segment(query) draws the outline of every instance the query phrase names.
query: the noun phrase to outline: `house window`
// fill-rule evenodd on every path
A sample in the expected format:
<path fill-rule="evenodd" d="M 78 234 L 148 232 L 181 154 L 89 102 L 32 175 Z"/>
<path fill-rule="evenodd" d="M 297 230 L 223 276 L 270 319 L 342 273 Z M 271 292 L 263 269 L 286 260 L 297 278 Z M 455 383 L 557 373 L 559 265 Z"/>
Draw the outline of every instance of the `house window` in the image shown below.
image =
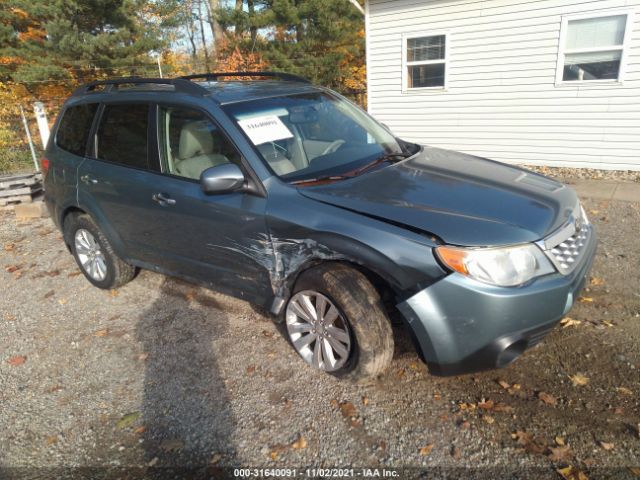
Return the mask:
<path fill-rule="evenodd" d="M 432 88 L 441 88 L 445 86 L 446 68 L 446 34 L 438 35 L 405 37 L 403 40 L 404 72 L 405 80 L 404 84 L 407 89 Z"/>
<path fill-rule="evenodd" d="M 560 51 L 557 78 L 558 83 L 608 81 L 620 81 L 622 76 L 622 70 L 626 43 L 629 37 L 628 32 L 630 25 L 628 13 L 596 16 L 563 18 L 562 26 Z"/>

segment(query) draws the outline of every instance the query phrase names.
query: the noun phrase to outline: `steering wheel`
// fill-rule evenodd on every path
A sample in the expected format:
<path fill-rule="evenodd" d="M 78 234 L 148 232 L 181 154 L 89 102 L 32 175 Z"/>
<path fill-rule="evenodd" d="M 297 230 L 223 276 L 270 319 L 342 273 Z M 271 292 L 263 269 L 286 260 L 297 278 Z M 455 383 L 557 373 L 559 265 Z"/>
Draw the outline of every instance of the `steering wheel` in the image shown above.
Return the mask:
<path fill-rule="evenodd" d="M 339 139 L 338 139 L 329 144 L 326 148 L 322 153 L 321 155 L 325 155 L 336 152 L 345 142 L 345 140 Z"/>

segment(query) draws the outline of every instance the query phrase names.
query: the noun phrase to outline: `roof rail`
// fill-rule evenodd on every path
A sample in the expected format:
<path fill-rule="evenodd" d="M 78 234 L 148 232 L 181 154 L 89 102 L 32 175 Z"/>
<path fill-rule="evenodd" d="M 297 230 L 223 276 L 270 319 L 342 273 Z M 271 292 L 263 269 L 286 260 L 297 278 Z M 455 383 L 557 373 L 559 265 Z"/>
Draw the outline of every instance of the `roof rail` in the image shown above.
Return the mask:
<path fill-rule="evenodd" d="M 170 85 L 174 86 L 175 90 L 181 92 L 200 96 L 210 93 L 207 89 L 183 78 L 176 78 L 172 79 L 162 78 L 147 78 L 135 77 L 124 77 L 105 80 L 99 80 L 90 82 L 79 87 L 73 92 L 72 96 L 77 96 L 93 92 L 100 86 L 105 86 L 104 92 L 110 92 L 122 85 L 138 85 L 149 84 Z"/>
<path fill-rule="evenodd" d="M 262 71 L 254 71 L 248 72 L 237 71 L 233 72 L 219 72 L 196 74 L 178 77 L 182 79 L 192 80 L 197 79 L 216 80 L 220 77 L 242 77 L 246 76 L 251 77 L 271 77 L 286 81 L 291 81 L 307 83 L 312 83 L 307 79 L 300 76 L 284 72 Z"/>

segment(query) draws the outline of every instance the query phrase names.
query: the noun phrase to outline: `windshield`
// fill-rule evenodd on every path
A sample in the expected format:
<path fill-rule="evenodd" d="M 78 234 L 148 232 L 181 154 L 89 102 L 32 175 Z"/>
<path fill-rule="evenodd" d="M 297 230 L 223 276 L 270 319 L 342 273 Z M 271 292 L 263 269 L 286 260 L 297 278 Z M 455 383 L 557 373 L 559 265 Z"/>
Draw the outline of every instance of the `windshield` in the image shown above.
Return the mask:
<path fill-rule="evenodd" d="M 386 155 L 405 155 L 403 148 L 391 133 L 362 110 L 345 100 L 324 92 L 314 92 L 281 97 L 255 100 L 226 105 L 224 109 L 239 125 L 275 173 L 285 181 L 296 182 L 342 174 L 353 171 Z"/>

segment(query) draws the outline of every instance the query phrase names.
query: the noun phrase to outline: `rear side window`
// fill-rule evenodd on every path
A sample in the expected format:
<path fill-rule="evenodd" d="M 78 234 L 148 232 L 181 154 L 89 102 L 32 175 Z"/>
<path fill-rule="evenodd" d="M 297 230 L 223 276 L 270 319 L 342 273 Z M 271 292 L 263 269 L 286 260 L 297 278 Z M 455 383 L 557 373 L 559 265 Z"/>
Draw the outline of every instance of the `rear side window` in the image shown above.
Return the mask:
<path fill-rule="evenodd" d="M 72 153 L 80 156 L 84 156 L 90 131 L 92 124 L 93 118 L 97 110 L 98 104 L 93 103 L 70 107 L 66 109 L 60 122 L 56 136 L 56 144 L 61 148 Z"/>
<path fill-rule="evenodd" d="M 106 105 L 103 112 L 97 134 L 97 149 L 96 154 L 97 158 L 108 161 L 132 167 L 148 169 L 149 165 L 147 143 L 149 106 L 145 104 L 126 104 L 121 105 Z"/>

